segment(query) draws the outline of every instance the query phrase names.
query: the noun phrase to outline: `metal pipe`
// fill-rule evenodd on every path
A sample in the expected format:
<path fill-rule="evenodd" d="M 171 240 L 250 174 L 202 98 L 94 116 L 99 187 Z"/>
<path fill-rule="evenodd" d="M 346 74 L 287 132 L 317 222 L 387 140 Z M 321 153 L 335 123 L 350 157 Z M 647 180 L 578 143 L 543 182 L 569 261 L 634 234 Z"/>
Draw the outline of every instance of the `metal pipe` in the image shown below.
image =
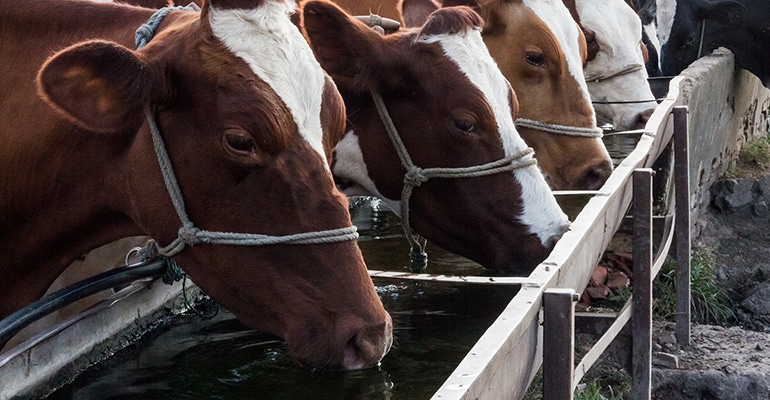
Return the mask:
<path fill-rule="evenodd" d="M 124 284 L 133 282 L 137 280 L 150 277 L 155 278 L 163 276 L 166 270 L 166 262 L 163 258 L 154 261 L 116 268 L 99 274 L 56 291 L 45 296 L 16 311 L 0 321 L 0 347 L 25 327 L 45 316 L 76 301 L 99 292 Z"/>

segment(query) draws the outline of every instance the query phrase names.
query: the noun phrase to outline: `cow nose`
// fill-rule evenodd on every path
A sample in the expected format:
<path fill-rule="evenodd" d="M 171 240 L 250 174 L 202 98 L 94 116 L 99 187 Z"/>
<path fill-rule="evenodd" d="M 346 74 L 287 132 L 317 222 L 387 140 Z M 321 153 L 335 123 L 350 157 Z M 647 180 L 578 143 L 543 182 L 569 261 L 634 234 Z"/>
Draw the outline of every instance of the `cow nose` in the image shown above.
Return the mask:
<path fill-rule="evenodd" d="M 383 323 L 369 326 L 361 329 L 354 333 L 347 343 L 344 350 L 343 367 L 347 370 L 353 370 L 365 368 L 375 365 L 385 356 L 392 346 L 392 320 L 389 314 Z"/>
<path fill-rule="evenodd" d="M 599 190 L 612 172 L 612 165 L 609 161 L 603 160 L 595 165 L 588 168 L 585 172 L 582 179 L 581 178 L 582 183 L 581 187 L 587 190 Z"/>
<path fill-rule="evenodd" d="M 545 246 L 549 255 L 557 243 L 568 230 L 570 225 L 566 224 L 559 228 L 559 232 L 553 235 L 546 240 Z"/>
<path fill-rule="evenodd" d="M 636 116 L 633 121 L 632 125 L 632 129 L 636 130 L 639 129 L 644 129 L 650 117 L 654 111 L 654 109 L 648 109 L 641 113 Z"/>

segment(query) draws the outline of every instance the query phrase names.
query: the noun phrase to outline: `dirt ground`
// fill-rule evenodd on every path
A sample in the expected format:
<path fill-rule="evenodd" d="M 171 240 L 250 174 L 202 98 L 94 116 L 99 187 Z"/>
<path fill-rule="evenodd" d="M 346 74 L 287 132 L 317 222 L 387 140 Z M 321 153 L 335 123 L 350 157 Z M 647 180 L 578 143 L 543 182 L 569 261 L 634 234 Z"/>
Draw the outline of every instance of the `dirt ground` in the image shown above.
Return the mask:
<path fill-rule="evenodd" d="M 719 210 L 713 206 L 698 222 L 701 234 L 694 241 L 695 246 L 713 250 L 715 281 L 725 289 L 733 302 L 736 319 L 733 326 L 692 325 L 691 347 L 679 349 L 673 342 L 673 323 L 656 323 L 654 350 L 676 354 L 679 363 L 678 368 L 659 368 L 653 373 L 654 399 L 770 399 L 770 301 L 770 276 L 770 218 L 767 213 L 747 206 L 729 211 Z M 754 182 L 768 178 L 770 171 L 766 165 L 740 165 L 742 178 Z"/>
<path fill-rule="evenodd" d="M 763 299 L 761 291 L 770 283 L 770 235 L 768 216 L 756 216 L 748 208 L 729 213 L 722 213 L 712 210 L 701 219 L 702 233 L 694 245 L 713 249 L 716 281 L 726 289 L 733 302 L 737 318 L 735 326 L 692 325 L 691 347 L 683 349 L 673 344 L 673 324 L 656 323 L 655 346 L 658 350 L 676 355 L 679 362 L 678 368 L 659 368 L 654 375 L 655 399 L 770 399 L 770 329 L 768 317 L 770 310 L 763 307 L 765 303 L 755 304 L 755 299 Z"/>

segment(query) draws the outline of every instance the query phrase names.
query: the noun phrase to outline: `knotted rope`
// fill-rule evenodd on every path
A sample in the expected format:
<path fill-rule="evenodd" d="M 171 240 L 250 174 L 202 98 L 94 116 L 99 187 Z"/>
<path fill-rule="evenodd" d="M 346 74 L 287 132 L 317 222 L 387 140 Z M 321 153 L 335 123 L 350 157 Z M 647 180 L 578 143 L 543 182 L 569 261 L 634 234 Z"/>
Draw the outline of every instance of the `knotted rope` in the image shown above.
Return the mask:
<path fill-rule="evenodd" d="M 543 122 L 524 118 L 519 118 L 515 120 L 516 128 L 528 128 L 535 129 L 550 133 L 570 136 L 600 138 L 604 135 L 602 129 L 598 127 L 594 128 L 588 128 L 569 126 Z"/>
<path fill-rule="evenodd" d="M 411 246 L 410 255 L 412 270 L 416 272 L 423 272 L 427 265 L 427 255 L 424 250 L 426 240 L 419 241 L 412 234 L 409 221 L 409 203 L 413 188 L 432 178 L 457 178 L 478 177 L 500 173 L 528 167 L 536 164 L 536 160 L 531 157 L 534 149 L 528 148 L 520 152 L 495 161 L 475 166 L 451 168 L 446 167 L 420 168 L 413 163 L 405 146 L 402 141 L 380 94 L 372 89 L 371 94 L 378 113 L 384 124 L 389 137 L 395 148 L 402 165 L 406 170 L 401 197 L 400 213 L 403 230 Z"/>
<path fill-rule="evenodd" d="M 146 247 L 138 251 L 137 256 L 144 261 L 161 257 L 167 259 L 169 267 L 163 282 L 169 283 L 180 279 L 184 274 L 181 269 L 171 258 L 186 247 L 204 243 L 211 244 L 243 245 L 258 246 L 280 244 L 319 244 L 355 240 L 358 236 L 356 226 L 320 231 L 308 232 L 278 236 L 259 234 L 224 232 L 208 231 L 200 229 L 190 220 L 185 210 L 184 200 L 151 107 L 149 105 L 144 109 L 150 130 L 154 148 L 167 190 L 171 198 L 174 207 L 182 225 L 178 232 L 178 237 L 167 246 L 159 247 L 155 241 L 150 241 Z M 142 25 L 137 31 L 135 36 L 137 49 L 144 47 L 151 39 L 163 17 L 172 11 L 180 9 L 194 10 L 194 8 L 182 7 L 166 7 L 156 11 L 146 24 Z"/>

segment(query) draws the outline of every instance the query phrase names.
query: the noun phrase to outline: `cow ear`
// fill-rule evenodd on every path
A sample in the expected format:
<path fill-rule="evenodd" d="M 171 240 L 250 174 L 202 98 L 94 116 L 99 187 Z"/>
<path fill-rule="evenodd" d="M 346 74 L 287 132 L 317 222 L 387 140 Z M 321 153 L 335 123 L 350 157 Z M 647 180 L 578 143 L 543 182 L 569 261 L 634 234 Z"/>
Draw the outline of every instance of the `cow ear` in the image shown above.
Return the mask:
<path fill-rule="evenodd" d="M 328 72 L 336 81 L 340 78 L 353 78 L 366 73 L 371 73 L 369 66 L 376 65 L 381 53 L 382 36 L 371 28 L 351 17 L 336 5 L 326 1 L 308 1 L 303 6 L 302 25 L 311 47 L 322 68 Z"/>
<path fill-rule="evenodd" d="M 746 9 L 744 4 L 740 2 L 732 0 L 722 0 L 718 1 L 710 1 L 698 2 L 699 6 L 696 11 L 697 19 L 706 19 L 713 20 L 726 25 L 736 25 L 740 23 L 742 16 Z"/>
<path fill-rule="evenodd" d="M 437 10 L 440 6 L 433 0 L 402 0 L 400 5 L 402 14 L 406 27 L 420 27 L 424 25 L 431 13 Z"/>
<path fill-rule="evenodd" d="M 42 98 L 66 117 L 86 129 L 99 132 L 114 132 L 139 123 L 143 117 L 141 111 L 144 105 L 144 92 L 147 85 L 148 68 L 128 49 L 115 43 L 104 41 L 90 41 L 66 48 L 47 60 L 39 72 L 37 79 L 38 91 Z"/>

